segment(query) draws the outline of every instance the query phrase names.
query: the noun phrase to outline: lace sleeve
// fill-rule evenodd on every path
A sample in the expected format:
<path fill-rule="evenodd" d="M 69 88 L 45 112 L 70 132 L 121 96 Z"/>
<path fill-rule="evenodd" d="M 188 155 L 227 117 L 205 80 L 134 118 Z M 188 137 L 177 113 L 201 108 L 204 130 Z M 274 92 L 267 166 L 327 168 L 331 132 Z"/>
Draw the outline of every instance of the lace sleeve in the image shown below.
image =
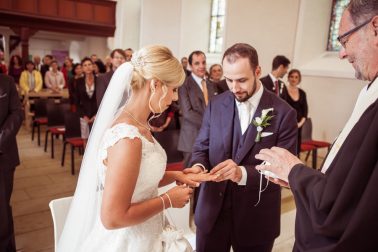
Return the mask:
<path fill-rule="evenodd" d="M 100 156 L 101 160 L 105 160 L 107 157 L 107 149 L 115 144 L 122 139 L 127 138 L 133 139 L 137 137 L 137 138 L 141 138 L 141 136 L 137 128 L 137 127 L 123 123 L 120 123 L 107 130 L 104 135 L 102 147 L 100 150 Z"/>

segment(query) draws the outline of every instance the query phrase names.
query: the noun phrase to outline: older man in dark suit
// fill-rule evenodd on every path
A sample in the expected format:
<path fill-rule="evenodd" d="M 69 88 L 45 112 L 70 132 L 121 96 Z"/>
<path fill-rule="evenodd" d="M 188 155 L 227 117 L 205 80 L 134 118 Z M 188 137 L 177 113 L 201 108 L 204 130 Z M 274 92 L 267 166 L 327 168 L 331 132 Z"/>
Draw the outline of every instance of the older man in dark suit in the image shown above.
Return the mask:
<path fill-rule="evenodd" d="M 192 70 L 192 74 L 186 78 L 185 82 L 179 89 L 179 101 L 182 114 L 182 118 L 180 134 L 178 145 L 178 150 L 183 151 L 184 161 L 184 166 L 188 167 L 194 142 L 201 126 L 202 118 L 206 107 L 209 101 L 214 95 L 216 91 L 213 84 L 205 80 L 206 68 L 206 55 L 201 51 L 194 51 L 189 56 L 188 60 Z"/>
<path fill-rule="evenodd" d="M 16 135 L 21 125 L 24 118 L 15 84 L 12 78 L 4 74 L 0 74 L 0 219 L 1 223 L 0 228 L 0 251 L 15 251 L 16 249 L 14 235 L 12 212 L 10 204 L 10 200 L 13 187 L 13 179 L 16 166 L 20 164 L 16 140 Z"/>
<path fill-rule="evenodd" d="M 187 173 L 191 172 L 196 173 L 200 172 L 205 168 L 218 177 L 214 182 L 205 182 L 201 185 L 197 205 L 195 211 L 195 222 L 197 226 L 197 251 L 201 252 L 210 251 L 230 251 L 231 245 L 234 251 L 271 251 L 275 239 L 280 233 L 280 214 L 281 192 L 280 187 L 271 183 L 263 193 L 259 190 L 267 185 L 267 180 L 253 168 L 260 163 L 254 156 L 260 149 L 278 145 L 295 153 L 297 137 L 296 112 L 284 101 L 265 89 L 259 80 L 261 71 L 256 50 L 248 44 L 236 44 L 226 50 L 223 59 L 224 75 L 230 90 L 223 93 L 213 98 L 205 112 L 200 132 L 195 142 L 191 163 L 192 167 L 183 170 Z"/>
<path fill-rule="evenodd" d="M 113 75 L 115 70 L 123 63 L 126 61 L 126 55 L 123 49 L 115 49 L 110 53 L 111 58 L 112 68 L 109 72 L 102 74 L 99 75 L 96 79 L 96 87 L 95 91 L 96 93 L 96 97 L 97 107 L 101 106 L 100 105 L 107 88 Z"/>

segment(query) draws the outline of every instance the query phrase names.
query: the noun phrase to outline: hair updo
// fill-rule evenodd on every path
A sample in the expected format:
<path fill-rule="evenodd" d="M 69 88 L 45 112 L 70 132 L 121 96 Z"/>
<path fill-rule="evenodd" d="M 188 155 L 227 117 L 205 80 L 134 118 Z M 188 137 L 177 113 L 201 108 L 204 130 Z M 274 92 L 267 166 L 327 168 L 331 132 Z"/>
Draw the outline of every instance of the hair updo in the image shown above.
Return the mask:
<path fill-rule="evenodd" d="M 169 86 L 178 87 L 184 82 L 185 78 L 185 74 L 181 64 L 173 55 L 171 51 L 165 46 L 152 45 L 141 48 L 138 52 L 134 52 L 130 63 L 134 66 L 134 70 L 132 79 L 131 84 L 132 89 L 140 89 L 144 87 L 146 83 L 146 80 L 154 79 L 160 80 L 164 85 Z"/>

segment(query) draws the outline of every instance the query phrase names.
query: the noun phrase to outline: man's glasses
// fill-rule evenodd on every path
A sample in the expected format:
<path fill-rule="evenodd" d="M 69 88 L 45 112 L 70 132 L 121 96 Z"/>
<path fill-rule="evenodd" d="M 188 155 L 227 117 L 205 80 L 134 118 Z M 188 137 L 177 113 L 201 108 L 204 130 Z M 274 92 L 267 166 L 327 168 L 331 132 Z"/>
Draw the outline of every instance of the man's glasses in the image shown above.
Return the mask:
<path fill-rule="evenodd" d="M 364 26 L 368 24 L 371 20 L 372 19 L 370 19 L 366 21 L 350 30 L 341 35 L 337 37 L 337 39 L 344 48 L 345 48 L 346 44 L 348 40 L 347 39 L 343 40 L 343 39 L 352 34 L 360 29 Z"/>

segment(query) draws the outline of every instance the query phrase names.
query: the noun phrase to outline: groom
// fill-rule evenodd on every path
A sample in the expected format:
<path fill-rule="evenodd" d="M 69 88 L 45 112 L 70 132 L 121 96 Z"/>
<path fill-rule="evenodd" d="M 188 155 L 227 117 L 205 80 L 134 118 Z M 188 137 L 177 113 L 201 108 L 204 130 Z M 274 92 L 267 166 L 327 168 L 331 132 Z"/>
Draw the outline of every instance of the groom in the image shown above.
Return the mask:
<path fill-rule="evenodd" d="M 281 196 L 280 187 L 270 182 L 259 201 L 260 175 L 254 167 L 261 162 L 253 157 L 262 149 L 277 145 L 295 153 L 297 136 L 296 113 L 287 103 L 270 92 L 266 91 L 259 80 L 261 73 L 256 50 L 248 44 L 236 44 L 226 50 L 223 60 L 224 75 L 230 90 L 213 98 L 205 112 L 200 132 L 195 142 L 191 161 L 192 167 L 185 170 L 186 173 L 192 172 L 197 173 L 206 168 L 212 174 L 218 175 L 216 181 L 202 183 L 195 213 L 195 221 L 197 228 L 197 252 L 229 251 L 232 245 L 234 252 L 243 251 L 271 251 L 275 238 L 279 235 L 280 227 L 280 208 Z M 262 189 L 268 183 L 263 175 L 262 182 Z M 256 117 L 262 117 L 262 122 Z M 257 123 L 258 127 L 254 126 L 253 122 Z"/>

